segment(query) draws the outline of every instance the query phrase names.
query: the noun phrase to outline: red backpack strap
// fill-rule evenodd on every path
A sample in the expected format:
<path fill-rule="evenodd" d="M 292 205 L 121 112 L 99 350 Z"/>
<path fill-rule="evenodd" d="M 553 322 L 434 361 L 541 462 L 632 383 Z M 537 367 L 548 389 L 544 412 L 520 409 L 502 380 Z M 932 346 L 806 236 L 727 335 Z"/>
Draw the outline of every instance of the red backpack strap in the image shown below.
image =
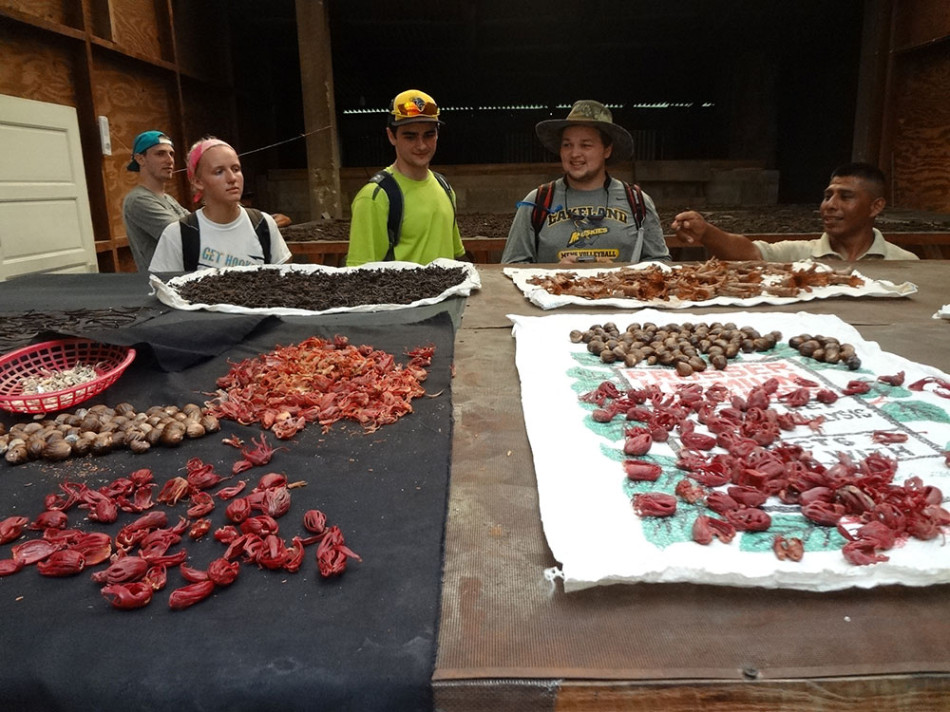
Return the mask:
<path fill-rule="evenodd" d="M 640 188 L 637 184 L 629 184 L 622 180 L 624 186 L 628 201 L 638 229 L 642 227 L 643 222 L 645 218 L 645 205 L 642 192 Z"/>
<path fill-rule="evenodd" d="M 537 251 L 539 244 L 539 235 L 547 216 L 551 212 L 550 208 L 553 200 L 555 181 L 553 181 L 540 185 L 537 190 L 531 216 L 531 222 L 535 236 L 535 250 Z"/>

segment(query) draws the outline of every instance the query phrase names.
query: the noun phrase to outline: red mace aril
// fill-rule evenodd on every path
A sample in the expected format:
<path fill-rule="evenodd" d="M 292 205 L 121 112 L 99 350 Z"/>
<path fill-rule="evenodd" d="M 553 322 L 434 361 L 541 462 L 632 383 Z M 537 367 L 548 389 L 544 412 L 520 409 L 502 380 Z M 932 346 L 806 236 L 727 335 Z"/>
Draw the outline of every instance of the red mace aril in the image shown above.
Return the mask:
<path fill-rule="evenodd" d="M 42 539 L 35 539 L 16 545 L 11 548 L 12 557 L 24 565 L 31 565 L 36 563 L 49 556 L 54 552 L 64 548 L 61 546 Z"/>
<path fill-rule="evenodd" d="M 804 547 L 801 539 L 794 537 L 788 539 L 778 534 L 773 540 L 772 550 L 780 561 L 788 560 L 797 562 L 802 560 L 804 553 Z"/>
<path fill-rule="evenodd" d="M 735 485 L 727 488 L 727 494 L 738 503 L 746 507 L 758 507 L 765 503 L 769 494 L 752 487 Z"/>
<path fill-rule="evenodd" d="M 686 479 L 678 481 L 674 490 L 676 495 L 685 501 L 692 504 L 703 501 L 707 494 L 707 489 Z"/>
<path fill-rule="evenodd" d="M 193 470 L 189 469 L 186 479 L 189 486 L 192 490 L 204 490 L 215 486 L 226 479 L 226 478 L 214 472 L 213 468 L 210 464 L 206 465 L 202 464 Z"/>
<path fill-rule="evenodd" d="M 262 433 L 260 441 L 255 440 L 252 436 L 251 442 L 254 446 L 253 448 L 241 447 L 241 452 L 244 458 L 236 462 L 232 469 L 232 474 L 238 474 L 255 466 L 262 466 L 268 464 L 277 448 L 273 448 L 268 445 L 266 441 L 266 436 Z"/>
<path fill-rule="evenodd" d="M 340 574 L 345 570 L 348 558 L 354 558 L 358 561 L 362 561 L 361 557 L 345 546 L 342 531 L 336 526 L 330 526 L 317 548 L 316 557 L 321 576 L 326 577 Z"/>
<path fill-rule="evenodd" d="M 850 380 L 848 383 L 846 388 L 841 391 L 846 396 L 851 395 L 860 395 L 869 392 L 871 388 L 871 382 L 858 380 Z"/>
<path fill-rule="evenodd" d="M 11 516 L 0 521 L 0 544 L 8 543 L 15 540 L 21 536 L 24 528 L 29 524 L 29 519 L 21 516 Z"/>
<path fill-rule="evenodd" d="M 195 521 L 190 528 L 187 535 L 193 540 L 199 539 L 206 535 L 210 531 L 212 524 L 210 519 L 206 518 L 202 518 Z"/>
<path fill-rule="evenodd" d="M 101 590 L 102 595 L 108 599 L 113 607 L 122 610 L 130 610 L 143 607 L 151 601 L 153 593 L 153 587 L 146 582 L 132 582 L 123 584 L 112 584 L 104 586 Z"/>
<path fill-rule="evenodd" d="M 68 523 L 68 515 L 64 512 L 60 510 L 50 510 L 42 513 L 31 523 L 28 525 L 28 529 L 41 531 L 49 528 L 56 529 L 64 529 Z M 3 524 L 0 524 L 1 529 Z"/>
<path fill-rule="evenodd" d="M 726 521 L 704 515 L 699 515 L 694 522 L 692 529 L 692 540 L 700 544 L 706 545 L 712 542 L 714 538 L 726 544 L 732 541 L 736 532 L 735 526 Z"/>
<path fill-rule="evenodd" d="M 295 536 L 292 541 L 292 546 L 287 549 L 287 556 L 282 568 L 291 573 L 296 573 L 302 564 L 304 559 L 305 549 L 304 541 L 299 537 Z"/>
<path fill-rule="evenodd" d="M 87 518 L 102 523 L 111 523 L 117 520 L 118 514 L 118 508 L 115 502 L 109 497 L 97 491 L 86 489 L 82 496 L 82 501 L 78 506 L 88 511 Z"/>
<path fill-rule="evenodd" d="M 20 561 L 12 558 L 0 560 L 0 577 L 6 576 L 17 572 L 22 569 L 24 564 Z"/>
<path fill-rule="evenodd" d="M 627 435 L 623 449 L 625 454 L 631 456 L 641 456 L 646 454 L 651 448 L 653 443 L 653 439 L 649 431 L 636 432 Z"/>
<path fill-rule="evenodd" d="M 203 517 L 212 512 L 215 506 L 215 502 L 212 496 L 208 492 L 199 491 L 193 492 L 190 498 L 191 505 L 186 513 L 187 516 L 194 519 Z"/>
<path fill-rule="evenodd" d="M 81 572 L 85 567 L 85 561 L 81 553 L 74 550 L 67 549 L 59 551 L 53 553 L 44 560 L 37 562 L 36 567 L 38 572 L 42 575 L 50 577 L 63 577 L 75 575 Z"/>
<path fill-rule="evenodd" d="M 232 499 L 241 493 L 246 487 L 247 483 L 244 479 L 232 486 L 224 487 L 216 492 L 215 496 L 222 500 L 228 500 Z"/>
<path fill-rule="evenodd" d="M 208 572 L 188 566 L 184 563 L 179 565 L 179 572 L 185 580 L 191 583 L 195 583 L 209 580 Z"/>
<path fill-rule="evenodd" d="M 150 585 L 153 590 L 160 590 L 164 588 L 167 582 L 167 566 L 160 564 L 150 566 L 143 577 L 142 581 Z"/>
<path fill-rule="evenodd" d="M 276 518 L 284 515 L 289 509 L 291 505 L 291 495 L 289 489 L 285 486 L 281 486 L 266 490 L 263 497 L 262 506 L 263 513 Z"/>
<path fill-rule="evenodd" d="M 156 499 L 158 502 L 174 506 L 181 499 L 188 494 L 190 487 L 188 482 L 185 478 L 179 477 L 174 477 L 166 482 Z"/>
<path fill-rule="evenodd" d="M 287 479 L 285 475 L 281 473 L 276 473 L 272 472 L 261 476 L 254 490 L 258 492 L 277 487 L 284 486 L 287 484 Z"/>
<path fill-rule="evenodd" d="M 251 512 L 251 507 L 249 501 L 245 498 L 239 498 L 232 501 L 227 507 L 225 511 L 227 518 L 233 522 L 238 523 L 242 522 L 250 516 Z"/>
<path fill-rule="evenodd" d="M 730 511 L 725 514 L 727 521 L 740 531 L 746 531 L 755 532 L 767 530 L 771 525 L 771 518 L 765 511 L 755 508 L 741 508 L 741 509 Z"/>
<path fill-rule="evenodd" d="M 885 375 L 879 376 L 877 380 L 880 382 L 888 384 L 892 386 L 900 386 L 904 383 L 905 377 L 905 371 L 901 371 L 894 375 Z"/>
<path fill-rule="evenodd" d="M 644 493 L 635 495 L 633 499 L 633 507 L 635 512 L 642 517 L 663 517 L 670 516 L 676 512 L 677 501 L 674 496 L 664 493 Z"/>
<path fill-rule="evenodd" d="M 250 517 L 240 524 L 240 530 L 244 533 L 252 533 L 262 537 L 271 534 L 276 534 L 279 530 L 279 525 L 275 519 L 268 515 L 259 515 Z"/>
<path fill-rule="evenodd" d="M 832 391 L 827 389 L 823 389 L 818 391 L 815 395 L 816 400 L 817 400 L 823 404 L 834 404 L 838 399 L 838 395 Z"/>
<path fill-rule="evenodd" d="M 218 528 L 214 533 L 214 539 L 219 542 L 226 544 L 230 544 L 241 535 L 238 529 L 231 525 L 226 525 Z"/>
<path fill-rule="evenodd" d="M 135 556 L 126 556 L 118 559 L 105 569 L 91 574 L 91 578 L 94 582 L 109 584 L 133 582 L 141 579 L 149 568 L 149 563 L 143 558 Z"/>
<path fill-rule="evenodd" d="M 237 562 L 231 562 L 224 558 L 218 558 L 211 562 L 207 570 L 208 579 L 218 586 L 227 586 L 234 582 L 240 573 L 240 564 Z"/>
<path fill-rule="evenodd" d="M 712 449 L 716 445 L 717 441 L 716 437 L 700 433 L 689 431 L 681 434 L 681 442 L 685 448 L 704 451 Z"/>
<path fill-rule="evenodd" d="M 261 550 L 257 555 L 255 560 L 258 565 L 268 569 L 277 569 L 283 567 L 288 557 L 288 551 L 284 542 L 277 535 L 271 534 L 264 537 L 263 546 Z"/>
<path fill-rule="evenodd" d="M 210 596 L 215 587 L 214 581 L 206 580 L 189 584 L 174 590 L 169 597 L 169 607 L 173 610 L 181 610 L 189 607 L 201 601 Z"/>
<path fill-rule="evenodd" d="M 81 553 L 84 557 L 86 566 L 95 566 L 109 559 L 112 553 L 112 541 L 109 535 L 104 532 L 90 532 L 81 535 L 74 543 L 70 545 L 70 548 Z"/>
<path fill-rule="evenodd" d="M 803 515 L 809 520 L 821 525 L 828 526 L 835 525 L 845 513 L 845 507 L 841 504 L 825 502 L 820 501 L 814 501 L 802 506 L 801 510 Z"/>
<path fill-rule="evenodd" d="M 625 460 L 623 464 L 624 470 L 627 478 L 633 481 L 656 481 L 662 473 L 662 467 L 657 464 L 640 460 Z"/>
<path fill-rule="evenodd" d="M 305 512 L 303 519 L 303 525 L 306 530 L 314 534 L 323 534 L 326 530 L 326 523 L 327 519 L 325 514 L 321 510 L 312 509 Z"/>
<path fill-rule="evenodd" d="M 850 563 L 854 565 L 868 565 L 881 562 L 885 562 L 889 560 L 888 556 L 877 553 L 875 544 L 871 541 L 867 540 L 854 540 L 845 544 L 842 550 L 845 559 Z"/>

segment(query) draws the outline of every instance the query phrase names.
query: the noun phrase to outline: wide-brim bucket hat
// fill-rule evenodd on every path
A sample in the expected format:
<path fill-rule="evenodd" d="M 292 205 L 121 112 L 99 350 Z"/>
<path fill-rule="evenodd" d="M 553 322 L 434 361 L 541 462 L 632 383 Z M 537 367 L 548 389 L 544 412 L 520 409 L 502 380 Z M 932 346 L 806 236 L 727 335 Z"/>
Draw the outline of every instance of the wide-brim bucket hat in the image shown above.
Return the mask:
<path fill-rule="evenodd" d="M 625 161 L 633 156 L 633 139 L 627 130 L 613 122 L 612 114 L 606 106 L 599 102 L 591 100 L 578 100 L 572 107 L 566 119 L 552 119 L 539 122 L 536 126 L 536 134 L 545 148 L 556 154 L 560 154 L 561 134 L 566 127 L 582 125 L 593 127 L 610 136 L 613 148 L 609 161 Z"/>

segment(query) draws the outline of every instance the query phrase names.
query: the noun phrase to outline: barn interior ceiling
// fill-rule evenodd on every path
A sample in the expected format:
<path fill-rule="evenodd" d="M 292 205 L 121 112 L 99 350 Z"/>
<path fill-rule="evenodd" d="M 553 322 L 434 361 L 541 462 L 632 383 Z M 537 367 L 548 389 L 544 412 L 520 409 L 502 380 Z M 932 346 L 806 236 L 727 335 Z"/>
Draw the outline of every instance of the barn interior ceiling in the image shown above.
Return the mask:
<path fill-rule="evenodd" d="M 721 106 L 703 141 L 688 138 L 698 131 L 684 127 L 662 158 L 729 157 L 735 150 L 736 105 L 756 96 L 758 77 L 765 77 L 766 106 L 752 101 L 750 111 L 770 114 L 755 121 L 779 137 L 768 162 L 781 162 L 781 152 L 793 156 L 798 148 L 781 145 L 783 140 L 797 142 L 821 124 L 826 137 L 817 139 L 816 151 L 850 152 L 864 6 L 858 0 L 830 3 L 825 0 L 418 0 L 411 3 L 328 0 L 335 99 L 345 159 L 359 160 L 356 149 L 347 150 L 347 126 L 356 134 L 365 133 L 356 112 L 384 110 L 394 93 L 413 86 L 431 93 L 444 108 L 457 110 L 455 126 L 480 121 L 493 111 L 504 114 L 506 130 L 527 132 L 540 117 L 565 115 L 563 107 L 580 98 L 594 98 L 620 108 L 614 115 L 645 129 L 667 120 L 652 112 L 629 113 L 637 106 Z M 249 100 L 270 93 L 251 113 L 277 112 L 270 122 L 276 134 L 290 135 L 303 130 L 294 0 L 233 0 L 228 4 L 233 37 L 235 89 Z M 524 127 L 511 109 L 520 106 L 541 107 L 525 114 Z"/>

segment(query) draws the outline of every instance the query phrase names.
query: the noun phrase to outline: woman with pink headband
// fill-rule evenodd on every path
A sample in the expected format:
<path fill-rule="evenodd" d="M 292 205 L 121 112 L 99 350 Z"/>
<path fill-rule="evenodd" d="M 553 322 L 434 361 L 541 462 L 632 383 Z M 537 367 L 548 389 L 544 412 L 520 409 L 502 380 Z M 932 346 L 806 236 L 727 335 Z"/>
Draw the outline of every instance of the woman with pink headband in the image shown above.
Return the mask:
<path fill-rule="evenodd" d="M 187 157 L 187 173 L 194 190 L 194 201 L 204 205 L 193 213 L 167 226 L 162 234 L 149 267 L 149 272 L 176 272 L 259 264 L 281 264 L 290 260 L 291 254 L 272 215 L 241 206 L 244 184 L 240 160 L 235 150 L 223 140 L 210 137 L 196 142 L 191 148 Z"/>

